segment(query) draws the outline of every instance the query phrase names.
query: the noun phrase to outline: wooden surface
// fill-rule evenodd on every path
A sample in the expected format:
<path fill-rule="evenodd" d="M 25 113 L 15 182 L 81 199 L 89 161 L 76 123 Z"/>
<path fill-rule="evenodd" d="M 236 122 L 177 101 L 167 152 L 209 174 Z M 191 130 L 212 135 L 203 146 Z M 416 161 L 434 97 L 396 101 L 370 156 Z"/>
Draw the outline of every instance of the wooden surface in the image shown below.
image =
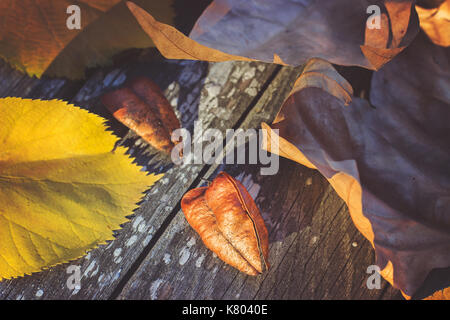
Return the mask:
<path fill-rule="evenodd" d="M 0 282 L 0 299 L 399 299 L 400 294 L 383 280 L 381 289 L 367 290 L 367 267 L 374 263 L 374 253 L 369 243 L 357 231 L 343 202 L 319 173 L 281 157 L 279 173 L 272 176 L 261 176 L 260 165 L 189 165 L 175 166 L 159 156 L 136 136 L 125 143 L 139 163 L 152 171 L 165 172 L 165 176 L 149 191 L 140 207 L 118 233 L 115 241 L 91 251 L 86 257 L 22 278 Z M 203 128 L 234 129 L 259 128 L 262 121 L 271 122 L 299 73 L 298 69 L 253 62 L 229 62 L 210 64 L 202 62 L 165 60 L 152 50 L 130 52 L 113 66 L 92 71 L 85 81 L 74 82 L 58 79 L 42 79 L 28 78 L 0 61 L 0 97 L 13 96 L 46 99 L 64 99 L 107 118 L 110 126 L 117 135 L 124 136 L 128 130 L 111 117 L 99 101 L 101 94 L 121 85 L 127 79 L 139 75 L 148 76 L 162 88 L 185 128 L 192 132 L 195 120 L 202 121 Z M 212 179 L 223 169 L 241 181 L 246 186 L 260 208 L 269 231 L 271 270 L 259 277 L 249 277 L 226 265 L 204 246 L 200 239 L 187 223 L 180 209 L 180 200 L 187 190 L 204 184 L 204 179 Z M 69 290 L 66 284 L 68 277 L 66 270 L 69 265 L 80 265 L 82 273 L 81 289 Z"/>

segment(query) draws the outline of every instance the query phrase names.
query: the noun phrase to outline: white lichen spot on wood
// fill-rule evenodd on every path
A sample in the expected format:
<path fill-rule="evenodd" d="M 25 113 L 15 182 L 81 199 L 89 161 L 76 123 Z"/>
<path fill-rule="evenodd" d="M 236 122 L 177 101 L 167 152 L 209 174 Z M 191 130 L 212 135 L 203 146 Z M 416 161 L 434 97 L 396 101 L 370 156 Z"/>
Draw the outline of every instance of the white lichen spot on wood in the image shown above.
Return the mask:
<path fill-rule="evenodd" d="M 122 261 L 122 257 L 120 255 L 122 251 L 122 248 L 117 248 L 114 252 L 113 254 L 115 258 L 114 257 L 114 262 L 117 264 L 121 262 Z"/>
<path fill-rule="evenodd" d="M 130 237 L 126 243 L 126 247 L 130 247 L 136 242 L 137 238 L 137 237 L 138 236 L 134 235 Z"/>
<path fill-rule="evenodd" d="M 36 292 L 35 296 L 36 294 L 36 297 L 42 297 L 44 293 L 44 291 L 40 289 Z"/>
<path fill-rule="evenodd" d="M 190 248 L 195 245 L 196 241 L 197 240 L 193 237 L 191 237 L 187 243 L 188 244 L 186 244 L 188 248 Z"/>
<path fill-rule="evenodd" d="M 165 253 L 163 257 L 163 260 L 166 265 L 168 265 L 171 261 L 171 255 L 167 253 Z"/>
<path fill-rule="evenodd" d="M 251 69 L 244 73 L 243 77 L 243 81 L 250 80 L 250 79 L 254 79 L 256 72 L 255 68 L 251 68 Z"/>
<path fill-rule="evenodd" d="M 203 254 L 197 259 L 195 264 L 197 268 L 200 268 L 206 256 L 204 255 L 206 254 Z"/>
<path fill-rule="evenodd" d="M 116 258 L 117 257 L 121 254 L 122 250 L 122 248 L 119 248 L 115 249 L 115 250 L 113 254 Z"/>
<path fill-rule="evenodd" d="M 189 248 L 185 247 L 180 251 L 180 255 L 179 264 L 182 265 L 183 265 L 189 260 L 190 256 Z"/>
<path fill-rule="evenodd" d="M 99 271 L 100 267 L 98 264 L 97 267 L 91 274 L 90 277 L 93 277 L 97 275 Z"/>
<path fill-rule="evenodd" d="M 101 289 L 103 288 L 111 282 L 111 275 L 109 274 L 105 274 L 107 275 L 102 274 L 99 278 L 98 284 L 99 282 L 99 286 Z"/>
<path fill-rule="evenodd" d="M 150 234 L 143 240 L 142 244 L 144 247 L 147 246 L 152 238 L 152 234 Z"/>
<path fill-rule="evenodd" d="M 137 229 L 140 224 L 144 221 L 144 218 L 142 216 L 138 216 L 138 218 L 137 216 L 133 222 L 132 227 L 135 231 Z"/>
<path fill-rule="evenodd" d="M 228 99 L 232 97 L 236 90 L 237 89 L 233 87 L 232 90 L 231 89 L 227 96 Z"/>
<path fill-rule="evenodd" d="M 74 295 L 78 294 L 80 290 L 80 287 L 77 286 L 72 292 L 71 294 Z"/>
<path fill-rule="evenodd" d="M 245 94 L 246 92 L 249 96 L 254 97 L 256 96 L 258 92 L 257 88 L 258 84 L 258 80 L 257 82 L 254 78 L 250 84 L 245 90 Z"/>
<path fill-rule="evenodd" d="M 85 277 L 87 277 L 89 273 L 93 270 L 96 264 L 96 263 L 95 259 L 94 261 L 92 261 L 86 269 L 83 275 Z"/>
<path fill-rule="evenodd" d="M 313 236 L 310 241 L 310 245 L 313 245 L 317 242 L 318 238 L 317 236 Z"/>
<path fill-rule="evenodd" d="M 208 107 L 211 109 L 216 110 L 218 107 L 218 103 L 219 105 L 218 100 L 219 102 L 218 97 L 214 96 L 215 97 L 211 97 L 208 101 Z"/>
<path fill-rule="evenodd" d="M 143 233 L 147 228 L 148 227 L 144 224 L 146 223 L 141 223 L 139 226 L 137 231 L 140 233 Z"/>
<path fill-rule="evenodd" d="M 115 281 L 119 279 L 122 269 L 120 269 L 114 274 L 114 278 L 113 276 L 112 281 Z"/>
<path fill-rule="evenodd" d="M 152 300 L 156 300 L 157 299 L 157 295 L 159 287 L 160 287 L 163 282 L 163 280 L 162 279 L 158 279 L 154 281 L 153 281 L 150 287 L 150 297 Z"/>

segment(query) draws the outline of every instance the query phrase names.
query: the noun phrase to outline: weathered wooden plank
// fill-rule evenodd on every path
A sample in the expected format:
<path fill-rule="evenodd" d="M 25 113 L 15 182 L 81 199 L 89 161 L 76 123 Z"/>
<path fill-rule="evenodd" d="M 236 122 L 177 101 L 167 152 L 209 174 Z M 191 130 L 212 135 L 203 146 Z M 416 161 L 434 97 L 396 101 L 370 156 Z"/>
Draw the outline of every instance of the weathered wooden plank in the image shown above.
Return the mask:
<path fill-rule="evenodd" d="M 132 276 L 119 295 L 119 299 L 339 299 L 349 299 L 357 296 L 361 299 L 379 299 L 386 291 L 387 282 L 383 281 L 380 290 L 368 290 L 366 286 L 367 276 L 366 267 L 373 263 L 373 254 L 371 246 L 354 227 L 345 204 L 337 195 L 328 183 L 317 171 L 313 171 L 285 159 L 281 159 L 280 170 L 276 176 L 260 176 L 259 165 L 222 165 L 210 168 L 205 177 L 214 177 L 219 171 L 224 170 L 241 180 L 255 199 L 269 228 L 271 269 L 266 274 L 256 277 L 249 277 L 222 262 L 204 246 L 198 236 L 187 223 L 182 212 L 178 213 L 139 268 Z M 270 121 L 284 98 L 296 73 L 291 70 L 284 69 L 278 75 L 240 127 L 244 128 L 255 127 L 261 120 Z"/>
<path fill-rule="evenodd" d="M 354 228 L 345 205 L 319 173 L 302 167 L 283 159 L 280 171 L 276 177 L 259 177 L 258 168 L 253 167 L 239 168 L 221 168 L 238 177 L 256 198 L 257 205 L 263 209 L 262 214 L 268 226 L 270 237 L 270 262 L 272 266 L 268 273 L 258 277 L 249 277 L 224 264 L 212 253 L 204 247 L 199 238 L 186 222 L 183 213 L 179 213 L 142 266 L 130 280 L 119 297 L 123 299 L 349 299 L 353 297 L 360 299 L 378 299 L 387 284 L 383 280 L 381 290 L 368 290 L 365 285 L 367 280 L 366 267 L 373 263 L 373 254 L 371 246 Z M 352 242 L 358 242 L 357 248 L 352 246 Z"/>
<path fill-rule="evenodd" d="M 73 94 L 73 91 L 78 89 L 80 85 L 78 82 L 71 81 L 64 79 L 50 79 L 45 77 L 38 79 L 35 77 L 29 77 L 21 72 L 15 70 L 0 58 L 0 97 L 13 97 L 49 99 L 57 98 L 62 99 Z"/>
<path fill-rule="evenodd" d="M 149 76 L 163 88 L 172 105 L 183 115 L 181 119 L 183 126 L 192 129 L 194 120 L 201 120 L 204 128 L 211 127 L 224 129 L 233 127 L 245 111 L 252 106 L 253 100 L 276 69 L 276 66 L 260 63 L 227 62 L 209 65 L 203 62 L 155 60 L 150 50 L 141 55 L 133 62 L 119 68 L 106 68 L 99 70 L 90 77 L 71 101 L 77 104 L 108 118 L 111 129 L 121 136 L 127 131 L 106 113 L 99 102 L 99 98 L 102 93 L 121 84 L 128 78 L 138 74 Z M 104 299 L 109 297 L 123 277 L 149 244 L 159 229 L 171 215 L 181 197 L 190 187 L 202 169 L 204 165 L 184 165 L 171 168 L 146 196 L 144 201 L 131 220 L 118 234 L 116 240 L 91 252 L 84 258 L 23 278 L 5 281 L 0 284 L 0 299 Z M 70 290 L 66 284 L 68 276 L 65 269 L 70 265 L 80 266 L 82 276 L 80 289 Z M 138 156 L 138 161 L 142 164 L 147 164 L 151 158 L 139 139 L 131 142 L 132 152 Z M 156 165 L 150 161 L 150 166 L 157 170 L 165 167 Z"/>

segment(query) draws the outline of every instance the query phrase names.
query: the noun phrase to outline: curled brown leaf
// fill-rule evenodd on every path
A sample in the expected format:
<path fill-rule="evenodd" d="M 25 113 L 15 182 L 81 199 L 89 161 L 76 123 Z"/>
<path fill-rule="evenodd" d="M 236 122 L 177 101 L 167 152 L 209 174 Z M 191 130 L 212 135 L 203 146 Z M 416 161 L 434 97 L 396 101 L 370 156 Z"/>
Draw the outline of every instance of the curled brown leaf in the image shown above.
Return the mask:
<path fill-rule="evenodd" d="M 172 132 L 180 127 L 180 123 L 175 114 L 170 104 L 159 87 L 153 82 L 147 78 L 143 77 L 138 77 L 131 81 L 122 88 L 109 92 L 102 96 L 102 102 L 113 115 L 120 121 L 135 132 L 151 145 L 157 149 L 165 152 L 170 153 L 177 141 L 171 141 Z"/>
<path fill-rule="evenodd" d="M 268 268 L 268 233 L 263 220 L 255 203 L 243 185 L 225 172 L 221 172 L 213 181 L 209 187 L 196 188 L 186 193 L 181 201 L 181 208 L 188 222 L 200 236 L 207 247 L 218 255 L 220 259 L 241 271 L 251 275 L 258 275 Z"/>

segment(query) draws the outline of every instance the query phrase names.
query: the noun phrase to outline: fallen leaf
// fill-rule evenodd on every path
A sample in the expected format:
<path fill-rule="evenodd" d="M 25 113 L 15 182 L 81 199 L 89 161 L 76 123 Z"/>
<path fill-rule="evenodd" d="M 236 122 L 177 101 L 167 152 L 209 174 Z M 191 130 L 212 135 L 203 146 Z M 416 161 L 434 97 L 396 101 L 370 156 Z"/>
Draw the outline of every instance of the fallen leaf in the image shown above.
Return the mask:
<path fill-rule="evenodd" d="M 416 10 L 418 14 L 420 22 L 420 26 L 434 43 L 438 45 L 447 47 L 450 46 L 450 0 L 445 0 L 438 7 L 434 8 L 423 8 L 417 5 Z"/>
<path fill-rule="evenodd" d="M 31 76 L 41 77 L 44 72 L 49 76 L 64 77 L 75 79 L 84 78 L 84 68 L 107 64 L 113 55 L 126 49 L 151 47 L 153 43 L 141 29 L 127 8 L 124 2 L 120 0 L 84 0 L 80 1 L 60 0 L 24 0 L 20 1 L 10 0 L 2 0 L 0 4 L 0 57 L 9 62 L 13 67 L 26 73 Z M 172 23 L 173 17 L 172 1 L 137 0 L 138 3 L 166 23 Z M 75 29 L 71 30 L 67 28 L 66 21 L 71 15 L 66 13 L 69 6 L 76 4 L 81 8 L 81 30 Z"/>
<path fill-rule="evenodd" d="M 191 226 L 200 236 L 207 247 L 218 255 L 220 259 L 241 271 L 251 275 L 257 275 L 263 272 L 263 266 L 268 269 L 268 233 L 263 220 L 255 203 L 243 185 L 225 172 L 221 172 L 213 181 L 209 187 L 196 188 L 186 193 L 181 202 L 181 208 Z"/>
<path fill-rule="evenodd" d="M 432 295 L 424 299 L 427 300 L 450 300 L 450 288 L 448 288 L 441 290 L 437 291 Z"/>
<path fill-rule="evenodd" d="M 370 102 L 353 96 L 349 105 L 347 94 L 340 94 L 350 84 L 343 84 L 341 77 L 329 63 L 326 71 L 308 74 L 308 70 L 323 70 L 327 62 L 313 59 L 307 64 L 303 77 L 316 79 L 301 83 L 283 105 L 271 129 L 279 129 L 280 146 L 288 144 L 292 148 L 283 151 L 290 154 L 289 158 L 317 169 L 327 178 L 338 194 L 347 203 L 353 221 L 362 234 L 371 241 L 375 249 L 377 265 L 382 269 L 381 275 L 407 296 L 413 296 L 432 269 L 450 267 L 450 217 L 447 210 L 450 205 L 450 149 L 448 144 L 450 111 L 450 67 L 447 49 L 433 45 L 422 32 L 405 51 L 381 70 L 374 73 L 371 85 Z M 268 130 L 268 137 L 277 134 L 266 125 L 262 125 Z"/>
<path fill-rule="evenodd" d="M 190 39 L 173 27 L 155 20 L 150 14 L 143 9 L 132 2 L 126 2 L 129 8 L 143 29 L 153 41 L 162 55 L 168 59 L 181 59 L 202 60 L 216 62 L 234 60 L 252 60 L 247 58 L 228 54 L 202 45 Z"/>
<path fill-rule="evenodd" d="M 171 135 L 173 131 L 181 127 L 180 123 L 173 110 L 173 109 L 160 88 L 154 82 L 149 79 L 145 77 L 136 77 L 129 83 L 129 87 L 143 100 L 151 107 L 155 114 L 159 117 L 169 133 Z"/>
<path fill-rule="evenodd" d="M 147 78 L 143 77 L 139 77 L 134 79 L 122 88 L 109 92 L 102 96 L 102 102 L 113 115 L 120 121 L 135 132 L 151 145 L 157 149 L 165 152 L 169 154 L 177 142 L 171 140 L 172 132 L 181 126 L 170 104 L 159 87 L 153 82 Z"/>
<path fill-rule="evenodd" d="M 412 0 L 395 1 L 377 0 L 370 3 L 381 7 L 380 29 L 369 29 L 365 23 L 370 16 L 366 13 L 368 6 L 367 1 L 343 0 L 324 0 L 320 1 L 306 0 L 299 2 L 284 0 L 259 0 L 251 1 L 229 0 L 215 0 L 201 15 L 188 38 L 173 28 L 157 21 L 150 15 L 132 3 L 127 3 L 144 30 L 155 42 L 156 47 L 166 58 L 177 59 L 191 59 L 213 61 L 238 60 L 256 60 L 297 66 L 303 64 L 312 57 L 318 57 L 339 65 L 353 65 L 377 70 L 400 52 L 412 41 L 418 30 L 418 20 Z"/>
<path fill-rule="evenodd" d="M 118 138 L 107 131 L 102 118 L 62 101 L 56 100 L 45 101 L 14 98 L 0 99 L 0 204 L 0 280 L 27 275 L 58 264 L 79 258 L 89 250 L 114 239 L 112 231 L 120 229 L 120 225 L 128 221 L 127 217 L 137 207 L 136 203 L 142 199 L 144 193 L 161 175 L 147 175 L 125 155 L 125 148 L 120 148 L 114 153 L 110 152 Z"/>

